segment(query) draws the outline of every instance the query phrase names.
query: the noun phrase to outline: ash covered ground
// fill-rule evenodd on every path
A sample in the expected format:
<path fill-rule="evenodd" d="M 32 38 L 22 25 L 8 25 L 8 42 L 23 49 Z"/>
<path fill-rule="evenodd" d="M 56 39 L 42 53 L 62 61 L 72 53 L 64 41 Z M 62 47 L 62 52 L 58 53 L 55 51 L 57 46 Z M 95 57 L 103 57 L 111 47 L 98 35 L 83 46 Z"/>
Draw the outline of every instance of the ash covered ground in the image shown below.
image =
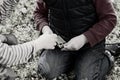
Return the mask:
<path fill-rule="evenodd" d="M 17 38 L 20 44 L 21 43 L 22 43 L 30 41 L 37 38 L 39 34 L 39 32 L 34 29 L 35 25 L 33 17 L 33 12 L 35 9 L 35 0 L 21 0 L 17 6 L 16 5 L 14 12 L 13 10 L 12 14 L 10 18 L 6 19 L 6 25 L 0 27 L 0 32 L 3 33 L 10 33 L 14 34 Z M 28 63 L 23 64 L 16 66 L 11 67 L 14 69 L 18 76 L 16 79 L 17 80 L 38 80 L 39 77 L 39 80 L 45 80 L 41 75 L 40 77 L 40 74 L 38 78 L 37 70 L 37 66 L 38 56 L 33 56 L 29 61 Z M 113 2 L 116 12 L 116 13 L 118 17 L 118 21 L 117 25 L 113 31 L 112 31 L 110 35 L 106 37 L 106 43 L 116 43 L 120 42 L 120 0 L 115 0 L 114 3 Z M 120 59 L 118 56 L 118 58 L 115 62 L 114 67 L 109 75 L 107 76 L 108 80 L 120 80 Z M 64 75 L 59 76 L 60 80 L 69 80 L 72 79 L 73 75 L 68 76 Z M 68 78 L 69 76 L 69 79 Z"/>

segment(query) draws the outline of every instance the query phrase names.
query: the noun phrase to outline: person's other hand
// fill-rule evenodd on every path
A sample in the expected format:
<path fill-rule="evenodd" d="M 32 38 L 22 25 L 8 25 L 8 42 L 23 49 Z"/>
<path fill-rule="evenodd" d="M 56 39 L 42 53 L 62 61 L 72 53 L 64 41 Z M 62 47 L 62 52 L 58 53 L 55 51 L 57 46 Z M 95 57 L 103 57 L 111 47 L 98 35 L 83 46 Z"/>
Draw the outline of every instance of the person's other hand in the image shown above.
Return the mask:
<path fill-rule="evenodd" d="M 42 49 L 54 49 L 56 45 L 57 39 L 57 35 L 53 34 L 44 34 L 42 35 L 37 39 L 33 41 L 34 43 L 34 45 L 37 50 Z"/>
<path fill-rule="evenodd" d="M 61 50 L 66 51 L 76 51 L 83 47 L 87 42 L 87 38 L 82 34 L 82 35 L 72 38 L 70 41 L 65 44 L 64 43 L 64 48 Z"/>
<path fill-rule="evenodd" d="M 8 44 L 9 45 L 17 45 L 18 43 L 16 36 L 13 34 L 2 34 L 6 39 L 5 38 L 4 43 Z"/>
<path fill-rule="evenodd" d="M 7 39 L 4 35 L 0 34 L 0 38 L 1 42 L 6 42 L 7 40 Z"/>
<path fill-rule="evenodd" d="M 53 32 L 50 28 L 49 26 L 44 26 L 42 30 L 42 33 L 45 34 L 45 33 L 49 34 L 53 34 Z"/>

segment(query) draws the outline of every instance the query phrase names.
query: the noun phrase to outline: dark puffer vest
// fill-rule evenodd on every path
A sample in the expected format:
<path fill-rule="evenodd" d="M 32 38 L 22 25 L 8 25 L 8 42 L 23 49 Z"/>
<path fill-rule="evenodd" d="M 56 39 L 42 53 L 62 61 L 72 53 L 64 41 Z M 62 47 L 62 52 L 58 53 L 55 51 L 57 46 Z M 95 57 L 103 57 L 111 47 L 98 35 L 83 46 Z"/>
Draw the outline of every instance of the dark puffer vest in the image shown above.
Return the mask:
<path fill-rule="evenodd" d="M 49 20 L 51 29 L 57 34 L 60 35 L 67 41 L 72 38 L 83 33 L 89 29 L 91 27 L 98 21 L 94 5 L 93 4 L 93 0 L 45 0 L 43 1 L 47 4 L 49 11 Z"/>

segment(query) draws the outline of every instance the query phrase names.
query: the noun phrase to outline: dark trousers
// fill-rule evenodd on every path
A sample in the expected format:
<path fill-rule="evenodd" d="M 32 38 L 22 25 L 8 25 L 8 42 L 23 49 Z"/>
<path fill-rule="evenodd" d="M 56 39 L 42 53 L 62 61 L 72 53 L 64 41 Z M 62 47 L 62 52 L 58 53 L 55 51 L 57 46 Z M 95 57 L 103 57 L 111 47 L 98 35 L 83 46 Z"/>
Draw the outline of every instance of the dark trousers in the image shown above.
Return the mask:
<path fill-rule="evenodd" d="M 94 47 L 96 48 L 85 49 L 77 51 L 70 52 L 68 51 L 61 51 L 60 49 L 50 50 L 45 50 L 40 57 L 38 64 L 38 71 L 49 80 L 50 80 L 55 77 L 59 76 L 62 73 L 64 73 L 68 72 L 73 69 L 76 77 L 75 76 L 75 80 L 104 80 L 105 78 L 105 76 L 110 69 L 111 67 L 110 61 L 108 57 L 103 53 L 105 52 L 104 48 L 98 47 Z"/>

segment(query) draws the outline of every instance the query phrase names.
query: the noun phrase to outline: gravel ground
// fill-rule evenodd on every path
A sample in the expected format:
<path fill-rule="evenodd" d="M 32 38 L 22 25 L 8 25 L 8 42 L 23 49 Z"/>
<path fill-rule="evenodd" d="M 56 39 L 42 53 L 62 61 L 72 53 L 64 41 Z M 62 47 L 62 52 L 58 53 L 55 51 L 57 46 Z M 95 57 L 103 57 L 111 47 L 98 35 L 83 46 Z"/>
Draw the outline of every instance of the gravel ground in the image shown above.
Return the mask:
<path fill-rule="evenodd" d="M 23 43 L 29 41 L 30 41 L 38 37 L 39 33 L 40 32 L 36 31 L 34 27 L 35 27 L 33 16 L 33 12 L 35 8 L 35 1 L 33 0 L 21 0 L 13 12 L 11 16 L 11 17 L 6 20 L 6 25 L 0 27 L 0 33 L 13 33 L 18 39 L 19 43 Z M 16 66 L 13 66 L 13 68 L 18 75 L 19 76 L 15 79 L 18 80 L 38 80 L 39 77 L 39 80 L 46 80 L 43 77 L 37 74 L 37 64 L 38 56 L 33 56 L 33 58 L 27 63 Z M 120 0 L 115 0 L 114 4 L 115 10 L 116 8 L 116 13 L 118 16 L 118 22 L 116 27 L 106 39 L 106 42 L 109 43 L 115 43 L 120 42 L 120 12 Z M 115 62 L 114 67 L 110 74 L 106 77 L 108 77 L 108 80 L 120 80 L 120 58 L 118 58 Z M 59 78 L 61 79 L 59 80 L 68 80 L 72 79 L 73 75 L 71 74 L 67 76 L 62 74 Z"/>

